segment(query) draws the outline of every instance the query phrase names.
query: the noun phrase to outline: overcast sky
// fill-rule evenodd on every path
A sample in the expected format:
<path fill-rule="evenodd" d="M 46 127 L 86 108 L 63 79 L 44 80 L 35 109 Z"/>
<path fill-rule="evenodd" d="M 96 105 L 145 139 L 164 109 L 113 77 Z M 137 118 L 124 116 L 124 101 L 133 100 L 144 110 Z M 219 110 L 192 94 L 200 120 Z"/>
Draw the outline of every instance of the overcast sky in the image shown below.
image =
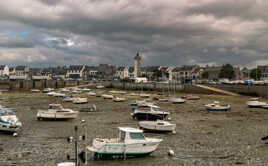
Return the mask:
<path fill-rule="evenodd" d="M 199 64 L 203 65 L 207 64 L 218 65 L 229 63 L 239 66 L 253 67 L 257 65 L 268 64 L 268 0 L 263 0 L 1 0 L 0 5 L 0 64 L 30 64 L 36 66 L 40 64 L 51 65 L 80 64 L 97 65 L 101 63 L 107 63 L 117 65 L 133 65 L 133 58 L 138 50 L 142 57 L 142 65 L 155 65 L 174 66 Z"/>

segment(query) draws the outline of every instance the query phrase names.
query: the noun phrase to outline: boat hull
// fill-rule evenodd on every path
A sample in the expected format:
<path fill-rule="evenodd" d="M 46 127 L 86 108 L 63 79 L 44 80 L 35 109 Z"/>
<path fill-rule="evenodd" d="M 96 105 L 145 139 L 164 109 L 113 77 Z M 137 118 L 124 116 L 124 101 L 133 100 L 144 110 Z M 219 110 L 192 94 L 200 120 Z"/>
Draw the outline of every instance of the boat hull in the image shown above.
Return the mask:
<path fill-rule="evenodd" d="M 55 113 L 57 114 L 53 113 L 38 113 L 37 115 L 37 119 L 40 120 L 66 120 L 73 119 L 77 118 L 78 114 L 76 113 L 69 113 L 59 114 Z"/>
<path fill-rule="evenodd" d="M 150 124 L 146 122 L 141 121 L 139 124 L 139 127 L 144 130 L 151 132 L 171 132 L 175 131 L 176 125 L 174 124 L 164 125 Z"/>
<path fill-rule="evenodd" d="M 132 114 L 133 119 L 140 120 L 160 120 L 164 119 L 169 115 L 165 114 L 158 114 L 142 113 L 136 113 Z"/>
<path fill-rule="evenodd" d="M 230 107 L 222 107 L 218 108 L 212 107 L 207 107 L 206 105 L 205 109 L 209 111 L 226 111 L 230 109 Z"/>

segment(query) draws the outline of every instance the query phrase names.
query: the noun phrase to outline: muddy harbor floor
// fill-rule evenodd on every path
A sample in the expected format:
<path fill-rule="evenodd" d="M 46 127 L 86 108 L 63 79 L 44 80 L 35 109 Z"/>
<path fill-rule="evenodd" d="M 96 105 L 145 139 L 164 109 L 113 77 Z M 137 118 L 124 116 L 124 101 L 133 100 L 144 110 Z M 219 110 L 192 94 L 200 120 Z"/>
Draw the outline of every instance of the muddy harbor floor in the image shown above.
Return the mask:
<path fill-rule="evenodd" d="M 216 95 L 200 95 L 201 100 L 193 101 L 188 101 L 184 104 L 175 105 L 177 104 L 155 102 L 162 108 L 170 111 L 172 120 L 170 121 L 177 124 L 176 134 L 167 134 L 145 133 L 145 136 L 161 138 L 164 140 L 156 151 L 148 157 L 122 160 L 89 161 L 89 165 L 105 165 L 118 166 L 133 165 L 137 166 L 152 165 L 158 166 L 197 165 L 211 166 L 218 165 L 265 165 L 268 161 L 268 146 L 259 139 L 262 137 L 268 135 L 268 110 L 247 108 L 246 103 L 249 97 L 236 97 Z M 122 126 L 126 126 L 137 127 L 137 121 L 133 120 L 130 115 L 131 111 L 130 103 L 134 100 L 129 98 L 126 102 L 120 103 L 116 103 L 111 100 L 105 100 L 101 98 L 87 96 L 89 101 L 88 105 L 96 104 L 99 112 L 89 113 L 80 113 L 77 119 L 69 121 L 37 121 L 36 116 L 38 109 L 47 109 L 49 103 L 62 103 L 64 107 L 76 110 L 87 105 L 77 105 L 70 103 L 63 103 L 61 99 L 45 95 L 40 93 L 18 92 L 8 92 L 1 95 L 0 104 L 9 107 L 15 108 L 18 117 L 23 123 L 23 128 L 20 132 L 18 137 L 14 137 L 10 135 L 0 134 L 0 166 L 8 166 L 17 163 L 17 166 L 55 166 L 56 163 L 66 161 L 66 157 L 67 153 L 73 156 L 74 152 L 74 145 L 67 143 L 66 138 L 74 135 L 74 125 L 78 125 L 83 118 L 87 123 L 88 140 L 88 145 L 94 137 L 100 136 L 108 138 L 117 137 L 118 132 L 117 127 Z M 231 104 L 232 110 L 225 112 L 211 112 L 205 111 L 203 105 L 216 100 Z M 170 149 L 174 150 L 176 157 L 169 157 L 166 152 Z M 83 129 L 79 128 L 80 133 Z M 79 96 L 85 96 L 84 93 Z"/>

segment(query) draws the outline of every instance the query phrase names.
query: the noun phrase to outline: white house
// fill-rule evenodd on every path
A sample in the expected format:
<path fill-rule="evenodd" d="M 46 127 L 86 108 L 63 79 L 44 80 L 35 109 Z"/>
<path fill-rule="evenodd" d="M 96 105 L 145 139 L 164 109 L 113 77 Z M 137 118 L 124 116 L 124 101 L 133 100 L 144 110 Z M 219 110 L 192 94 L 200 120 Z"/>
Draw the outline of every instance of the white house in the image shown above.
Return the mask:
<path fill-rule="evenodd" d="M 129 67 L 120 67 L 116 70 L 115 77 L 122 79 L 131 77 L 129 75 Z"/>
<path fill-rule="evenodd" d="M 86 65 L 71 65 L 68 69 L 66 74 L 67 78 L 83 78 L 83 77 L 85 73 L 84 70 L 85 72 Z"/>
<path fill-rule="evenodd" d="M 0 65 L 0 77 L 7 76 L 9 76 L 9 69 L 8 65 Z"/>

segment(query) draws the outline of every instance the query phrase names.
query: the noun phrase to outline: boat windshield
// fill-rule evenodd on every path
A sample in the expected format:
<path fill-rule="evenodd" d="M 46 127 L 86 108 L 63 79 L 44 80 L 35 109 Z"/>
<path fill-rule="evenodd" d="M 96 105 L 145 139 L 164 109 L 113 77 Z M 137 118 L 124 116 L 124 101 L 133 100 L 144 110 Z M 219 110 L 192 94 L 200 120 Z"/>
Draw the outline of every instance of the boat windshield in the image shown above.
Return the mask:
<path fill-rule="evenodd" d="M 145 139 L 142 133 L 130 133 L 131 140 L 132 139 Z"/>

